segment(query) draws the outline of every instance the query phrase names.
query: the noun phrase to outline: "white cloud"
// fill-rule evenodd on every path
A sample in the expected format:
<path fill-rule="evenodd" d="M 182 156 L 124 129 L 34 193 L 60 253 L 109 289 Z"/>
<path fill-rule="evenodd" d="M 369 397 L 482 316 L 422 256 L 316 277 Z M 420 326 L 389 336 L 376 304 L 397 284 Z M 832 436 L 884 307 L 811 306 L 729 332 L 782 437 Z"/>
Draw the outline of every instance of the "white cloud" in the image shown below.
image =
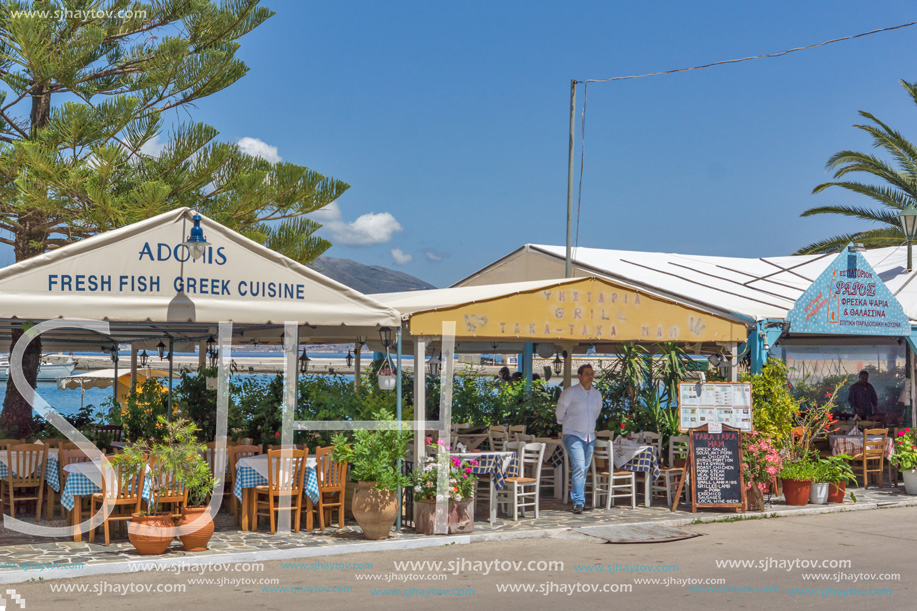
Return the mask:
<path fill-rule="evenodd" d="M 272 163 L 277 163 L 283 161 L 278 152 L 277 147 L 269 145 L 260 139 L 248 137 L 244 137 L 239 140 L 238 145 L 241 151 L 252 156 L 261 158 Z"/>
<path fill-rule="evenodd" d="M 396 264 L 403 265 L 409 263 L 413 260 L 413 255 L 406 253 L 404 253 L 400 247 L 396 247 L 390 251 Z"/>
<path fill-rule="evenodd" d="M 342 215 L 340 209 L 336 201 L 334 201 L 320 209 L 310 213 L 310 217 L 316 221 L 323 224 L 342 220 Z"/>
<path fill-rule="evenodd" d="M 432 250 L 428 249 L 424 253 L 429 260 L 436 262 L 443 260 L 443 256 L 439 254 Z"/>
<path fill-rule="evenodd" d="M 140 152 L 146 155 L 154 157 L 159 157 L 161 153 L 167 144 L 167 142 L 162 142 L 158 133 L 140 147 Z"/>
<path fill-rule="evenodd" d="M 325 227 L 330 231 L 333 243 L 356 246 L 366 246 L 391 242 L 394 233 L 404 231 L 394 216 L 387 212 L 381 213 L 370 213 L 362 215 L 350 223 L 338 220 L 324 223 Z"/>

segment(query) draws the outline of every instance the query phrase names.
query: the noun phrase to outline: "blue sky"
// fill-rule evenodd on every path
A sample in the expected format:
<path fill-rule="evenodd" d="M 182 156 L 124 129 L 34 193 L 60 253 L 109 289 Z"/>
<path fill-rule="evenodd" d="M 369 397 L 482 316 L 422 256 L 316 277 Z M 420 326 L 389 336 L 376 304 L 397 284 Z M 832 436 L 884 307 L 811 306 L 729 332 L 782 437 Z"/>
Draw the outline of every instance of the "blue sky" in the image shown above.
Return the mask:
<path fill-rule="evenodd" d="M 264 0 L 278 14 L 244 39 L 241 54 L 251 71 L 242 81 L 202 102 L 192 116 L 221 130 L 221 138 L 251 144 L 251 150 L 315 169 L 353 185 L 324 218 L 324 233 L 336 244 L 325 254 L 395 268 L 444 287 L 526 243 L 564 244 L 570 81 L 652 72 L 783 50 L 916 20 L 912 2 L 735 2 L 552 3 L 538 2 L 312 2 Z M 863 228 L 864 224 L 825 217 L 799 219 L 800 211 L 818 204 L 854 202 L 854 197 L 840 191 L 811 195 L 813 186 L 830 179 L 823 166 L 831 154 L 845 148 L 868 150 L 871 142 L 852 126 L 864 108 L 917 141 L 917 111 L 897 80 L 917 80 L 916 26 L 784 56 L 675 75 L 589 86 L 579 242 L 580 246 L 740 256 L 781 255 L 822 237 Z M 583 89 L 578 87 L 577 176 Z"/>

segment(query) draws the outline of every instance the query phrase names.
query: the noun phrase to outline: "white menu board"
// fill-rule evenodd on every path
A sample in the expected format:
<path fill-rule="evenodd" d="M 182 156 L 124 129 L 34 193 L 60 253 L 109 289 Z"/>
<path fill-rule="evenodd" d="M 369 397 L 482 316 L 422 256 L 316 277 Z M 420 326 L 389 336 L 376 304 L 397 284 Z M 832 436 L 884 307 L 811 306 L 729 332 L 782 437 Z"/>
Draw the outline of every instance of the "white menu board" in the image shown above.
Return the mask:
<path fill-rule="evenodd" d="M 679 385 L 680 430 L 685 431 L 714 423 L 748 431 L 752 430 L 752 400 L 750 383 L 709 383 L 701 384 L 684 382 Z"/>

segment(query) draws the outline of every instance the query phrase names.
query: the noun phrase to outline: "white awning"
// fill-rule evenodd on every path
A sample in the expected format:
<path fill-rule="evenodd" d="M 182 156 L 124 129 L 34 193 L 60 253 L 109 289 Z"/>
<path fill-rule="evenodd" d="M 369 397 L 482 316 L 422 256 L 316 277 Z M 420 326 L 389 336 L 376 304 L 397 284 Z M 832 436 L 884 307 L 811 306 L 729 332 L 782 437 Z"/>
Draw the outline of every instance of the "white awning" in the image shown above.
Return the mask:
<path fill-rule="evenodd" d="M 24 320 L 39 321 L 59 318 L 105 320 L 112 322 L 112 338 L 136 343 L 145 338 L 159 338 L 167 330 L 173 338 L 195 341 L 214 333 L 219 321 L 233 321 L 236 333 L 260 343 L 279 343 L 278 327 L 290 320 L 299 324 L 301 341 L 336 339 L 346 341 L 375 332 L 379 327 L 400 325 L 399 313 L 301 264 L 268 249 L 203 216 L 201 224 L 208 245 L 203 257 L 194 261 L 184 243 L 193 225 L 193 210 L 183 208 L 75 243 L 0 270 L 0 322 L 0 338 L 9 336 L 10 325 Z"/>

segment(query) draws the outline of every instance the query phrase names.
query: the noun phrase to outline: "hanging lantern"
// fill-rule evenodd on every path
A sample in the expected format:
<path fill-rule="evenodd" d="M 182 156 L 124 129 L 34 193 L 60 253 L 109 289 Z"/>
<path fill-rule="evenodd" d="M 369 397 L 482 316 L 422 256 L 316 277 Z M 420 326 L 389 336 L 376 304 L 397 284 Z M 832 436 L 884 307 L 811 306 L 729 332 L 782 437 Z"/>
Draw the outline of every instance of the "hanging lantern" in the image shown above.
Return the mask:
<path fill-rule="evenodd" d="M 166 348 L 165 344 L 161 341 L 160 341 L 157 346 L 156 346 L 159 358 L 162 360 L 165 358 L 165 348 Z"/>
<path fill-rule="evenodd" d="M 354 359 L 352 352 L 349 350 L 347 355 L 346 358 L 346 362 L 348 369 L 352 366 Z"/>
<path fill-rule="evenodd" d="M 142 368 L 146 368 L 149 361 L 149 356 L 145 350 L 144 350 L 139 354 L 140 366 Z"/>
<path fill-rule="evenodd" d="M 203 256 L 209 243 L 207 242 L 200 225 L 202 218 L 199 214 L 195 214 L 192 218 L 194 224 L 187 239 L 183 244 L 188 248 L 193 259 L 198 259 Z"/>
<path fill-rule="evenodd" d="M 311 360 L 307 354 L 306 347 L 304 346 L 301 356 L 299 357 L 300 369 L 300 374 L 306 374 L 308 370 L 309 364 Z"/>

